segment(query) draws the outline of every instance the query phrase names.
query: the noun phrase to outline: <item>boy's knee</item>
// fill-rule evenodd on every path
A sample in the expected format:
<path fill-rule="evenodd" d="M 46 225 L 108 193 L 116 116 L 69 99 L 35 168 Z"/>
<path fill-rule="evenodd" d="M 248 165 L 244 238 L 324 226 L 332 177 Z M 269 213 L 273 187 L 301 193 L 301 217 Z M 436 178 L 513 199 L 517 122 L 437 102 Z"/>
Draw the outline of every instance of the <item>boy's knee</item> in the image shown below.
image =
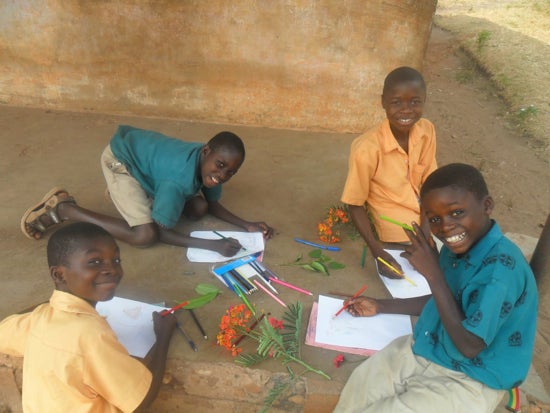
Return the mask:
<path fill-rule="evenodd" d="M 208 204 L 206 200 L 200 196 L 196 196 L 190 200 L 186 202 L 183 213 L 186 218 L 193 220 L 197 220 L 205 216 L 208 212 Z"/>
<path fill-rule="evenodd" d="M 140 225 L 133 228 L 133 235 L 131 242 L 130 242 L 132 246 L 141 247 L 148 247 L 153 245 L 157 243 L 159 239 L 159 232 L 158 228 L 155 224 L 151 223 L 151 224 Z"/>

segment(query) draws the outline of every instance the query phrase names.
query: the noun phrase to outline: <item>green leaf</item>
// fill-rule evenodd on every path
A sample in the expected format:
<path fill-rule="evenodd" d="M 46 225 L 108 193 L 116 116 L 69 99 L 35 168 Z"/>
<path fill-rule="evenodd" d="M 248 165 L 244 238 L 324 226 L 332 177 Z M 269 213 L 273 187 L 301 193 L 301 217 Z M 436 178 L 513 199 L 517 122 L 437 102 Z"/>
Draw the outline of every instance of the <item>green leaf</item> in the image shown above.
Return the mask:
<path fill-rule="evenodd" d="M 339 263 L 340 262 L 330 261 L 332 262 L 328 263 L 328 267 L 332 269 L 342 269 L 346 267 L 345 264 Z"/>
<path fill-rule="evenodd" d="M 204 295 L 215 292 L 218 294 L 222 292 L 220 290 L 217 286 L 210 284 L 204 283 L 200 283 L 195 287 L 195 291 L 200 295 Z"/>
<path fill-rule="evenodd" d="M 312 265 L 308 264 L 301 265 L 302 268 L 315 272 L 317 272 L 319 271 L 315 269 Z"/>
<path fill-rule="evenodd" d="M 320 249 L 316 249 L 311 251 L 310 251 L 308 255 L 312 258 L 315 259 L 320 258 L 322 255 L 322 251 Z"/>
<path fill-rule="evenodd" d="M 296 263 L 302 260 L 303 255 L 301 254 L 299 254 L 294 261 L 294 263 Z"/>
<path fill-rule="evenodd" d="M 317 261 L 315 261 L 311 263 L 311 265 L 315 270 L 324 274 L 329 275 L 328 271 L 325 265 Z"/>
<path fill-rule="evenodd" d="M 213 291 L 215 292 L 208 293 L 192 299 L 188 300 L 189 301 L 187 305 L 182 308 L 186 309 L 194 309 L 202 306 L 208 303 L 214 299 L 218 295 L 219 291 Z"/>

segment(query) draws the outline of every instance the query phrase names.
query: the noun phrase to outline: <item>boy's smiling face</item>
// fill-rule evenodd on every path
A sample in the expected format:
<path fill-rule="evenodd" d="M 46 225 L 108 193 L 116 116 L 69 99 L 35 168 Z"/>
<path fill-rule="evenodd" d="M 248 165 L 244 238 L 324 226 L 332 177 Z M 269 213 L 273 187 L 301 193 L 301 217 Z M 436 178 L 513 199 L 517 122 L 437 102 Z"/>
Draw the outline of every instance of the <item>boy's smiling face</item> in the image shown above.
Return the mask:
<path fill-rule="evenodd" d="M 93 306 L 99 301 L 106 301 L 112 299 L 123 275 L 119 249 L 115 241 L 110 237 L 103 237 L 102 236 L 83 241 L 81 246 L 67 257 L 67 262 L 62 265 L 50 267 L 50 273 L 56 285 L 56 289 L 75 295 L 87 301 Z"/>
<path fill-rule="evenodd" d="M 233 177 L 237 173 L 243 162 L 243 157 L 238 152 L 225 149 L 223 147 L 216 151 L 212 150 L 208 145 L 205 145 L 202 150 L 201 155 L 201 164 L 200 169 L 203 185 L 208 188 L 211 188 L 219 184 L 223 184 Z"/>
<path fill-rule="evenodd" d="M 491 226 L 490 214 L 494 206 L 494 201 L 489 195 L 485 196 L 480 200 L 471 192 L 459 187 L 447 186 L 447 187 L 432 189 L 422 197 L 422 206 L 430 224 L 431 232 L 445 244 L 453 253 L 460 255 L 465 253 L 480 239 L 488 232 Z"/>
<path fill-rule="evenodd" d="M 424 104 L 426 99 L 426 91 L 418 81 L 407 81 L 397 83 L 382 95 L 382 105 L 386 112 L 387 119 L 389 120 L 390 126 L 395 137 L 399 139 L 408 137 L 409 132 L 413 125 L 422 117 Z"/>

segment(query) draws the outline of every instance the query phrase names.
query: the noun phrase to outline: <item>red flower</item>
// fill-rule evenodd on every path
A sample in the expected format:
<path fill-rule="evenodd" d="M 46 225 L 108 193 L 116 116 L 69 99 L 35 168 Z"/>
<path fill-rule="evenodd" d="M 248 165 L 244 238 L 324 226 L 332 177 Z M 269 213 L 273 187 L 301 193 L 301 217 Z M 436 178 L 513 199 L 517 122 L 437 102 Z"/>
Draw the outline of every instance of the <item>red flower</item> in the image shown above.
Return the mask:
<path fill-rule="evenodd" d="M 333 363 L 336 368 L 339 368 L 340 366 L 345 360 L 344 356 L 342 354 L 338 354 L 333 360 Z"/>
<path fill-rule="evenodd" d="M 281 320 L 279 320 L 273 317 L 268 317 L 269 322 L 271 326 L 275 329 L 283 330 L 283 321 Z"/>

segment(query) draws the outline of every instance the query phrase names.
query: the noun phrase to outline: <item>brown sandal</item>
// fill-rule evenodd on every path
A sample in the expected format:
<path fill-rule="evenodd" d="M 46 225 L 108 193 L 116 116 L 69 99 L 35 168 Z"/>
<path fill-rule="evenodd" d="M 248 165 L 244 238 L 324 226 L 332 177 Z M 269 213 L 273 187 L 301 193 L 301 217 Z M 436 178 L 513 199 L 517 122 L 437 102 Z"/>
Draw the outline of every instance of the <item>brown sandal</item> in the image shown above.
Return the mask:
<path fill-rule="evenodd" d="M 51 227 L 62 222 L 62 221 L 57 213 L 57 208 L 59 204 L 67 202 L 77 204 L 73 197 L 69 195 L 67 190 L 57 187 L 56 187 L 46 193 L 40 202 L 26 211 L 21 220 L 21 229 L 24 235 L 31 239 L 40 239 L 45 231 Z M 45 216 L 49 217 L 51 222 L 46 226 L 40 219 Z"/>

